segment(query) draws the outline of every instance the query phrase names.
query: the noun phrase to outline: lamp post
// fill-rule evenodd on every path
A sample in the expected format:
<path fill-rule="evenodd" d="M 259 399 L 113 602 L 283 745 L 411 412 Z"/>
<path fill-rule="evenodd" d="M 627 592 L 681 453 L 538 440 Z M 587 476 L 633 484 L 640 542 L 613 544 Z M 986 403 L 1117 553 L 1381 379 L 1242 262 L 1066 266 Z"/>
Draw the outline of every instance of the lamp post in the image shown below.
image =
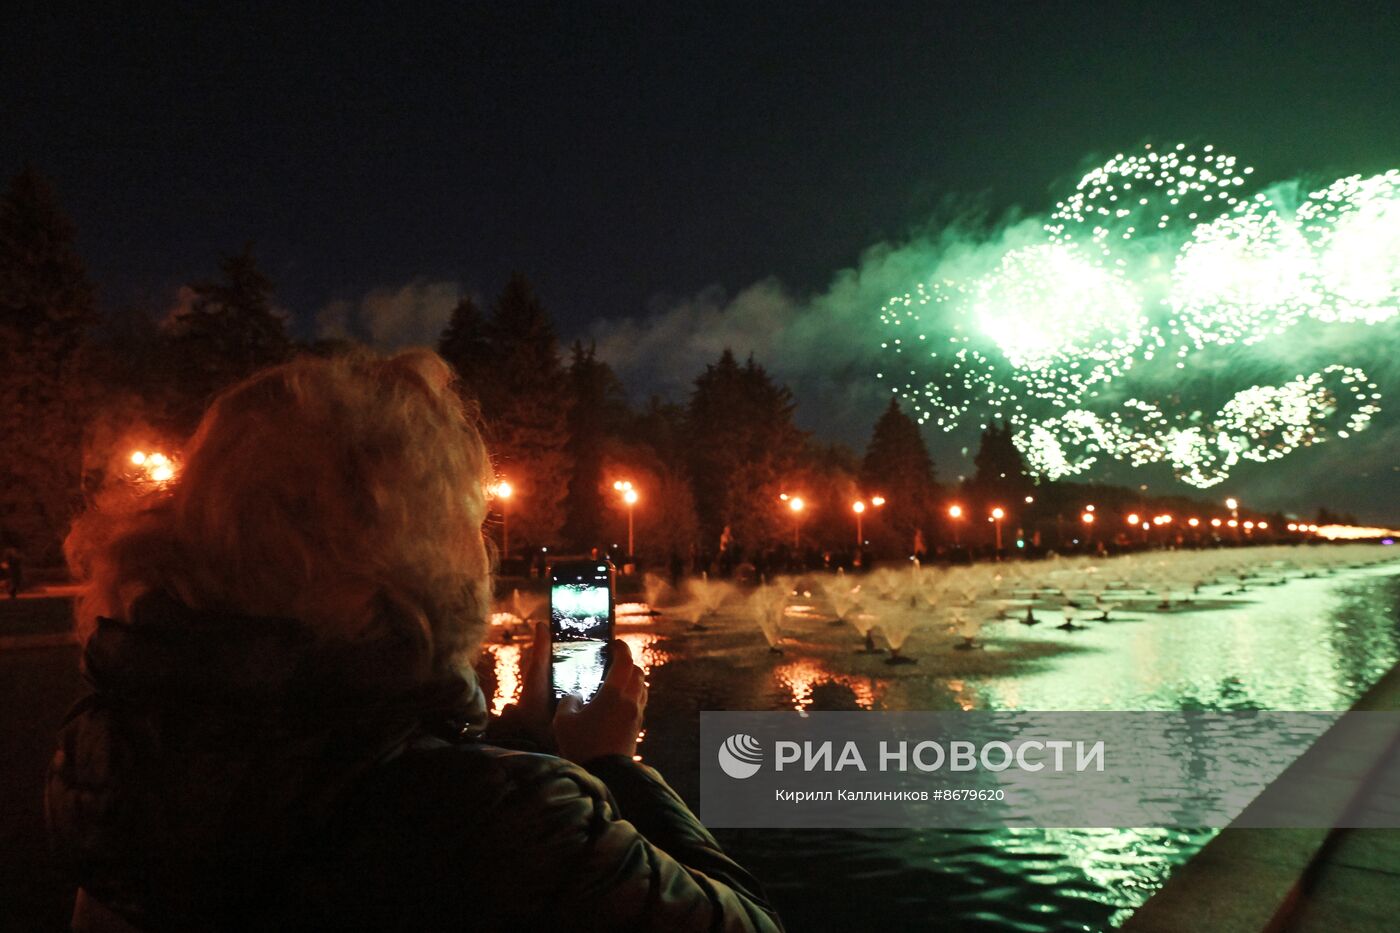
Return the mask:
<path fill-rule="evenodd" d="M 794 539 L 794 551 L 800 550 L 800 529 L 801 515 L 805 508 L 805 502 L 801 497 L 797 496 L 787 497 L 788 506 L 793 515 Z"/>
<path fill-rule="evenodd" d="M 639 494 L 630 481 L 614 481 L 613 486 L 614 490 L 618 492 L 627 511 L 628 525 L 628 543 L 627 556 L 629 560 L 635 557 L 634 538 L 634 507 L 639 499 Z"/>
<path fill-rule="evenodd" d="M 964 513 L 963 509 L 960 505 L 954 504 L 948 508 L 948 514 L 953 528 L 955 548 L 960 548 L 960 524 Z"/>
<path fill-rule="evenodd" d="M 130 453 L 129 462 L 136 470 L 138 480 L 151 483 L 158 486 L 163 486 L 174 479 L 176 471 L 175 463 L 164 454 L 159 452 L 146 452 L 138 450 Z"/>
<path fill-rule="evenodd" d="M 502 556 L 509 557 L 508 503 L 513 494 L 513 488 L 507 480 L 501 478 L 491 487 L 490 492 L 493 498 L 497 500 L 502 519 Z"/>
<path fill-rule="evenodd" d="M 852 504 L 852 510 L 856 518 L 856 544 L 858 550 L 862 548 L 864 543 L 863 532 L 863 517 L 868 508 L 881 508 L 887 502 L 882 495 L 871 496 L 869 507 L 864 500 L 855 500 Z"/>
<path fill-rule="evenodd" d="M 1000 507 L 995 507 L 991 510 L 990 519 L 994 523 L 995 535 L 995 547 L 997 558 L 1000 561 L 1002 546 L 1002 528 L 1001 524 L 1006 514 L 1004 510 Z"/>

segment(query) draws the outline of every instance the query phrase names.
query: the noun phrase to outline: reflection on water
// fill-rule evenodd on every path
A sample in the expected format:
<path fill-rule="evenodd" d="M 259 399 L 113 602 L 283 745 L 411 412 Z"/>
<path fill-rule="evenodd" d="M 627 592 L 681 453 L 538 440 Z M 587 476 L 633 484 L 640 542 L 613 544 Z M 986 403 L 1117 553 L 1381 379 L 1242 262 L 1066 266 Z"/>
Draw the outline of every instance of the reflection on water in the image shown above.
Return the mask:
<path fill-rule="evenodd" d="M 491 669 L 494 676 L 494 689 L 490 706 L 492 715 L 499 716 L 507 705 L 518 702 L 521 688 L 521 667 L 522 649 L 517 643 L 487 645 L 485 650 L 491 655 L 493 663 Z"/>
<path fill-rule="evenodd" d="M 986 650 L 956 650 L 960 637 L 934 616 L 910 636 L 905 651 L 919 663 L 891 668 L 883 655 L 858 654 L 862 639 L 854 627 L 828 625 L 836 614 L 819 599 L 798 599 L 785 616 L 783 654 L 771 654 L 756 622 L 733 611 L 706 617 L 706 631 L 691 631 L 688 619 L 651 615 L 647 606 L 630 613 L 624 638 L 652 684 L 645 755 L 690 802 L 695 803 L 698 712 L 703 709 L 1343 710 L 1400 659 L 1400 574 L 1379 569 L 1251 588 L 1246 594 L 1156 610 L 1157 600 L 1125 601 L 1108 622 L 1089 621 L 1077 632 L 1019 624 L 1025 609 L 981 625 L 979 636 Z M 1117 927 L 1214 833 L 1158 829 L 1017 829 L 996 830 L 722 831 L 716 833 L 740 861 L 761 877 L 793 929 L 868 928 L 873 911 L 888 927 L 925 927 L 936 921 L 959 929 L 1096 930 Z M 519 648 L 493 644 L 496 680 L 508 697 L 518 693 Z M 1223 771 L 1248 765 L 1227 755 L 1213 765 Z"/>
<path fill-rule="evenodd" d="M 672 659 L 672 655 L 661 647 L 661 636 L 653 632 L 619 632 L 617 638 L 628 645 L 634 661 L 642 670 L 645 675 L 649 675 L 654 667 L 669 663 Z"/>
<path fill-rule="evenodd" d="M 869 710 L 875 708 L 880 687 L 873 678 L 851 676 L 834 671 L 819 661 L 811 658 L 803 658 L 783 663 L 773 671 L 773 675 L 783 699 L 783 704 L 804 712 L 815 704 L 818 709 L 831 710 Z"/>

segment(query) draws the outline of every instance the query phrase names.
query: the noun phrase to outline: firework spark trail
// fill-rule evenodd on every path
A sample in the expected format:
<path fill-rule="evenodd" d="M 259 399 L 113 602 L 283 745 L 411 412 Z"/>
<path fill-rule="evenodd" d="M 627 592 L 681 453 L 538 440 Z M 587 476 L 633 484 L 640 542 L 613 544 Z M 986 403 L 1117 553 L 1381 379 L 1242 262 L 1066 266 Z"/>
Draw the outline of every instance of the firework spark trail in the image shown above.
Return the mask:
<path fill-rule="evenodd" d="M 879 313 L 887 334 L 881 346 L 895 358 L 879 376 L 913 405 L 917 418 L 951 431 L 970 418 L 1007 420 L 1031 469 L 1051 479 L 1081 473 L 1107 458 L 1134 464 L 1169 463 L 1184 482 L 1203 488 L 1223 481 L 1241 461 L 1271 462 L 1305 446 L 1362 432 L 1379 409 L 1379 389 L 1359 366 L 1338 362 L 1281 381 L 1239 388 L 1219 406 L 1183 402 L 1182 372 L 1168 398 L 1149 400 L 1134 377 L 1148 366 L 1186 370 L 1196 356 L 1228 347 L 1266 347 L 1303 323 L 1381 325 L 1400 317 L 1400 171 L 1345 178 L 1312 193 L 1293 210 L 1266 191 L 1250 191 L 1253 170 L 1209 145 L 1198 151 L 1178 146 L 1118 155 L 1086 175 L 1044 224 L 1044 242 L 1005 250 L 995 267 L 970 281 L 934 280 L 887 301 Z"/>

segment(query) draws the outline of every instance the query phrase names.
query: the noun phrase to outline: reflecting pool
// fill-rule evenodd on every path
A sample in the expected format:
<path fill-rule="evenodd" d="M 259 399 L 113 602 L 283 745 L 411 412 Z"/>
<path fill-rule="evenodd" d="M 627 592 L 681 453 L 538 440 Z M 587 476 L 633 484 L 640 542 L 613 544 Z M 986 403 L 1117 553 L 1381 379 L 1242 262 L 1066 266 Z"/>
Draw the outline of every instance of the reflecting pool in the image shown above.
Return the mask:
<path fill-rule="evenodd" d="M 1279 571 L 1242 588 L 1206 584 L 1166 598 L 1150 587 L 1096 583 L 1086 597 L 1082 586 L 1008 580 L 990 570 L 978 597 L 946 587 L 938 596 L 953 609 L 928 609 L 929 622 L 901 632 L 902 653 L 918 662 L 890 666 L 887 654 L 857 652 L 870 625 L 848 617 L 820 594 L 823 581 L 796 580 L 778 645 L 750 616 L 743 592 L 701 613 L 675 594 L 673 608 L 631 604 L 618 629 L 648 673 L 651 689 L 642 754 L 693 804 L 697 794 L 698 711 L 708 709 L 1343 710 L 1400 659 L 1400 565 L 1390 563 L 1317 573 Z M 1210 838 L 1213 832 L 1148 829 L 861 830 L 817 831 L 729 830 L 716 833 L 737 859 L 761 877 L 792 929 L 868 928 L 875 917 L 881 925 L 1029 931 L 1109 929 L 1119 924 Z M 519 641 L 488 645 L 489 684 L 518 690 Z M 958 605 L 996 604 L 972 625 Z M 1116 599 L 1107 621 L 1098 621 L 1105 592 Z M 1023 624 L 1029 607 L 1041 624 Z"/>

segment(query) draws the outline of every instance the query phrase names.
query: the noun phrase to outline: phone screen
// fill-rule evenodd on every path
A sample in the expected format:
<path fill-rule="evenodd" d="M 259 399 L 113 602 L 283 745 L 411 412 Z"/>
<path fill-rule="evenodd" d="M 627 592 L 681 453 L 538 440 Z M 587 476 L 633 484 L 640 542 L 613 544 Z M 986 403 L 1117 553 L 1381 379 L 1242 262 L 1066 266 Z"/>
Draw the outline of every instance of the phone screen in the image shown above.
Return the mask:
<path fill-rule="evenodd" d="M 561 564 L 551 569 L 551 625 L 552 643 L 551 676 L 553 695 L 556 700 L 570 693 L 578 693 L 586 701 L 591 700 L 603 682 L 607 661 L 607 648 L 613 637 L 612 565 L 605 561 L 586 561 Z"/>

